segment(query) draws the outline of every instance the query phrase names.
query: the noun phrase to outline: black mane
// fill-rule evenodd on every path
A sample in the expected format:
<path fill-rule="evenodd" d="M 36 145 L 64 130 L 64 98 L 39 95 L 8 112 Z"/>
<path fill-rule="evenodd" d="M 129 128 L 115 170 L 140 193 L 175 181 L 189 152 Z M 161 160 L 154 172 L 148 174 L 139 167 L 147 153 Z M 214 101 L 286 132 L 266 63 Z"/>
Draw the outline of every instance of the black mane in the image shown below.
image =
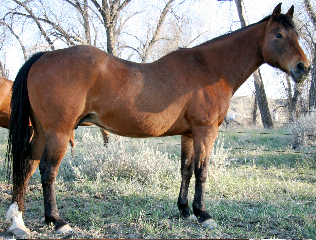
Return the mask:
<path fill-rule="evenodd" d="M 290 16 L 284 14 L 280 14 L 277 18 L 276 21 L 282 24 L 286 28 L 290 28 L 296 31 L 297 31 L 296 28 L 295 24 L 291 17 L 288 17 Z M 260 21 L 258 23 L 264 22 L 269 20 L 270 19 L 272 15 L 270 15 L 264 18 Z"/>

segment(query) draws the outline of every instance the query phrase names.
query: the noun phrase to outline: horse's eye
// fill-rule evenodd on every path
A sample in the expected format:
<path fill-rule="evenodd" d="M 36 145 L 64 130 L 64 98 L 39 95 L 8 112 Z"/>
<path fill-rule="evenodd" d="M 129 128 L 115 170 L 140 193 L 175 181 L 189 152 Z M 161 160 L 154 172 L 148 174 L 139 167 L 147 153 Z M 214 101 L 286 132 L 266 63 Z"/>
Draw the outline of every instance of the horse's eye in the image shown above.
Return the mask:
<path fill-rule="evenodd" d="M 277 38 L 282 38 L 282 35 L 279 33 L 278 33 L 274 36 Z"/>

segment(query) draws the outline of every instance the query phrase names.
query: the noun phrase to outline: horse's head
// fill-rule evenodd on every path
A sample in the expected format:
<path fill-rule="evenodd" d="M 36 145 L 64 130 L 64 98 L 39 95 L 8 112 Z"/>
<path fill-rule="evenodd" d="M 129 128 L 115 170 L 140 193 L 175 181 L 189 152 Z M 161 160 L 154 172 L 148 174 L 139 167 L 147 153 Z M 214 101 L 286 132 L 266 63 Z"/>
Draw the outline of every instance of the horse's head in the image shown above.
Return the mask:
<path fill-rule="evenodd" d="M 276 67 L 287 73 L 291 75 L 294 81 L 298 83 L 303 82 L 306 78 L 310 69 L 310 63 L 306 57 L 298 42 L 298 34 L 295 28 L 293 21 L 294 6 L 292 6 L 286 14 L 281 14 L 281 2 L 274 10 L 271 16 L 268 21 L 268 25 L 266 30 L 266 34 L 263 45 L 262 51 L 265 62 L 274 67 Z"/>

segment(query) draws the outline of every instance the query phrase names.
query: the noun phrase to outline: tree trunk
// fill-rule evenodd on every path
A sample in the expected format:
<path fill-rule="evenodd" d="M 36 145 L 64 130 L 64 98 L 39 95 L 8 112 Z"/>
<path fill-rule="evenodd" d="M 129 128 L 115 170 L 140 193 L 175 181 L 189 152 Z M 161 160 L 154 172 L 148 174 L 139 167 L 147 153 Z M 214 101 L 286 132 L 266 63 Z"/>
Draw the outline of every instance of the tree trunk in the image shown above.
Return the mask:
<path fill-rule="evenodd" d="M 254 83 L 256 92 L 256 97 L 258 104 L 261 116 L 262 121 L 265 128 L 273 128 L 273 123 L 269 109 L 268 104 L 268 103 L 263 83 L 259 69 L 255 71 L 253 75 L 254 79 Z M 244 27 L 248 25 L 245 15 L 245 10 L 243 4 L 243 0 L 235 0 L 236 5 L 237 7 L 239 18 L 240 18 L 241 26 Z"/>
<path fill-rule="evenodd" d="M 312 67 L 312 72 L 311 70 L 312 77 L 310 90 L 309 95 L 309 110 L 315 111 L 316 109 L 316 41 L 314 44 L 314 55 Z"/>
<path fill-rule="evenodd" d="M 69 3 L 71 5 L 81 14 L 83 22 L 82 24 L 83 24 L 85 35 L 84 43 L 90 45 L 91 45 L 91 40 L 90 27 L 90 23 L 88 9 L 89 9 L 88 4 L 88 0 L 83 0 L 83 2 L 81 3 L 77 0 L 74 1 L 70 0 L 63 0 Z"/>
<path fill-rule="evenodd" d="M 316 108 L 316 42 L 313 43 L 314 49 L 314 55 L 312 67 L 312 77 L 310 90 L 309 95 L 309 110 L 310 110 L 314 111 Z M 305 8 L 314 27 L 314 28 L 316 32 L 316 14 L 313 9 L 311 5 L 310 0 L 304 0 L 304 4 Z"/>
<path fill-rule="evenodd" d="M 252 116 L 252 122 L 253 126 L 256 126 L 257 118 L 257 110 L 258 108 L 257 99 L 255 96 L 254 101 Z"/>
<path fill-rule="evenodd" d="M 107 52 L 115 56 L 117 56 L 116 45 L 117 39 L 120 33 L 117 29 L 117 22 L 119 15 L 119 14 L 123 9 L 132 0 L 125 0 L 121 3 L 120 4 L 121 0 L 116 0 L 110 1 L 109 2 L 103 0 L 101 5 L 99 4 L 97 0 L 91 0 L 91 1 L 95 6 L 99 12 L 102 17 L 103 21 L 103 24 L 106 30 L 107 38 Z"/>
<path fill-rule="evenodd" d="M 295 84 L 294 94 L 292 99 L 289 99 L 289 120 L 290 122 L 294 122 L 301 114 L 301 113 L 298 108 L 299 99 L 300 99 L 302 92 L 303 85 L 302 83 L 299 83 Z"/>
<path fill-rule="evenodd" d="M 268 104 L 268 103 L 264 87 L 259 69 L 253 73 L 255 89 L 256 91 L 256 97 L 260 112 L 261 116 L 261 119 L 264 126 L 264 128 L 273 128 L 273 123 L 269 109 Z"/>
<path fill-rule="evenodd" d="M 88 9 L 88 4 L 87 0 L 84 0 L 83 8 L 81 14 L 82 12 L 83 21 L 84 23 L 83 24 L 85 31 L 85 39 L 87 44 L 91 45 L 91 41 L 90 28 L 89 16 Z"/>
<path fill-rule="evenodd" d="M 314 12 L 310 2 L 310 0 L 304 0 L 304 2 L 305 8 L 314 26 L 315 29 L 316 27 L 316 13 Z"/>

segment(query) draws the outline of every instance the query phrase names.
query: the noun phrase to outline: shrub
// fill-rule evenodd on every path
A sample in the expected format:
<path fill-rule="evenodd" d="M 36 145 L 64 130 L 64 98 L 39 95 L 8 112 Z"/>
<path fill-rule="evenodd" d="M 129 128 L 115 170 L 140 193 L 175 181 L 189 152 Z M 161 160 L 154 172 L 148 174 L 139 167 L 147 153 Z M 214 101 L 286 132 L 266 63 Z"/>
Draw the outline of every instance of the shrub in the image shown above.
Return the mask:
<path fill-rule="evenodd" d="M 209 177 L 217 178 L 221 176 L 226 170 L 227 167 L 231 164 L 231 160 L 229 157 L 231 149 L 229 148 L 224 148 L 224 144 L 225 142 L 223 134 L 219 134 L 217 139 L 214 145 L 210 156 Z"/>
<path fill-rule="evenodd" d="M 158 148 L 150 139 L 134 139 L 115 136 L 111 135 L 110 140 L 105 148 L 101 135 L 96 131 L 90 130 L 89 128 L 85 128 L 78 132 L 76 138 L 76 144 L 73 155 L 69 150 L 62 162 L 59 173 L 59 178 L 66 180 L 87 180 L 124 179 L 141 182 L 143 184 L 161 184 L 169 180 L 180 181 L 180 162 L 179 157 Z M 209 174 L 213 177 L 217 178 L 223 173 L 230 164 L 229 154 L 231 149 L 224 148 L 224 137 L 220 134 L 214 145 L 210 158 Z M 170 144 L 175 144 L 167 141 L 165 150 L 169 147 L 171 148 Z"/>
<path fill-rule="evenodd" d="M 83 179 L 89 178 L 91 180 L 112 178 L 136 180 L 143 183 L 159 183 L 161 178 L 170 178 L 174 179 L 179 177 L 179 162 L 169 153 L 163 152 L 152 146 L 148 140 L 144 139 L 132 139 L 111 135 L 110 141 L 105 148 L 100 134 L 95 134 L 87 127 L 81 135 L 82 140 L 76 142 L 74 157 L 68 152 L 63 161 L 63 166 L 60 167 L 60 174 L 65 181 L 70 178 Z"/>
<path fill-rule="evenodd" d="M 302 116 L 293 123 L 290 125 L 290 129 L 293 135 L 292 144 L 293 148 L 295 149 L 303 146 L 307 146 L 312 145 L 315 143 L 316 129 L 316 114 L 310 113 L 311 114 L 304 115 Z"/>

